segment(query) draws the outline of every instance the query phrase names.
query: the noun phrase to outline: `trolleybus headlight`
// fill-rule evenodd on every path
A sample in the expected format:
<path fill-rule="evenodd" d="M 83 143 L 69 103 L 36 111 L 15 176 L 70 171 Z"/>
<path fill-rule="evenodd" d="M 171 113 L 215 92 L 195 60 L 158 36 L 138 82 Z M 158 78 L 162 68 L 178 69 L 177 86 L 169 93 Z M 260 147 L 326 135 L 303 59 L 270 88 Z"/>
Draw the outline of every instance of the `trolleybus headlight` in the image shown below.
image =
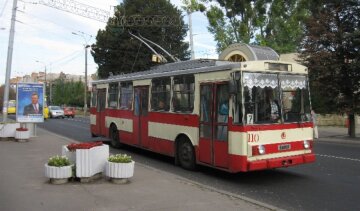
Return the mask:
<path fill-rule="evenodd" d="M 259 145 L 258 148 L 259 154 L 261 155 L 265 154 L 266 151 L 264 146 L 263 145 Z"/>
<path fill-rule="evenodd" d="M 309 149 L 310 148 L 310 144 L 308 140 L 304 140 L 304 147 L 305 149 Z"/>

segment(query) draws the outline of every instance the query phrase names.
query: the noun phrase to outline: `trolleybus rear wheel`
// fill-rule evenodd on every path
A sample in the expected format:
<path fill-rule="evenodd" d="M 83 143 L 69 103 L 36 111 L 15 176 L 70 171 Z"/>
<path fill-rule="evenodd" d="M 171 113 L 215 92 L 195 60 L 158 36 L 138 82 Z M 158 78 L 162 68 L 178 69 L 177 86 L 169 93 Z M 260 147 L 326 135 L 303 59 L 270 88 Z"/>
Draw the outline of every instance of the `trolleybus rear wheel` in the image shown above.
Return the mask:
<path fill-rule="evenodd" d="M 194 148 L 189 140 L 185 138 L 181 138 L 178 148 L 177 153 L 179 161 L 181 165 L 184 169 L 193 170 L 195 170 L 195 153 Z"/>
<path fill-rule="evenodd" d="M 111 145 L 115 148 L 120 148 L 121 146 L 121 144 L 119 138 L 119 133 L 116 126 L 115 125 L 111 125 L 110 129 L 109 133 L 110 131 Z"/>

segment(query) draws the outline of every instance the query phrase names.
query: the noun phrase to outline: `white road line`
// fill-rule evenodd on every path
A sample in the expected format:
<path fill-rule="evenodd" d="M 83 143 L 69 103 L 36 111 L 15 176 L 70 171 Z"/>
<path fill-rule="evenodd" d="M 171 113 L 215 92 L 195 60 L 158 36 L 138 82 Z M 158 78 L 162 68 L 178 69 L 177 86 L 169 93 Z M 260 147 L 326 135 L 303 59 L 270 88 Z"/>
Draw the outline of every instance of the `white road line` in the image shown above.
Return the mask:
<path fill-rule="evenodd" d="M 334 156 L 330 155 L 316 154 L 316 156 L 324 157 L 331 158 L 340 159 L 344 160 L 348 160 L 353 161 L 360 162 L 360 159 L 356 159 L 343 157 Z"/>

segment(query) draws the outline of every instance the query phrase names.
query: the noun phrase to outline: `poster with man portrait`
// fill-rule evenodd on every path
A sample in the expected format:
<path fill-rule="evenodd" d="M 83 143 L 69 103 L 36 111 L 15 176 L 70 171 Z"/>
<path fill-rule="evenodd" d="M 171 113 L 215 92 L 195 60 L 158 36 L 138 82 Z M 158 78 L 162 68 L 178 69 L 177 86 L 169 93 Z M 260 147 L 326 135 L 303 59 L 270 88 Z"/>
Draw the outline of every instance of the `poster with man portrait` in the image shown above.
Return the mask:
<path fill-rule="evenodd" d="M 44 85 L 39 83 L 18 83 L 17 88 L 17 99 L 16 118 L 17 122 L 30 123 L 38 123 L 44 121 L 43 109 L 44 101 Z"/>

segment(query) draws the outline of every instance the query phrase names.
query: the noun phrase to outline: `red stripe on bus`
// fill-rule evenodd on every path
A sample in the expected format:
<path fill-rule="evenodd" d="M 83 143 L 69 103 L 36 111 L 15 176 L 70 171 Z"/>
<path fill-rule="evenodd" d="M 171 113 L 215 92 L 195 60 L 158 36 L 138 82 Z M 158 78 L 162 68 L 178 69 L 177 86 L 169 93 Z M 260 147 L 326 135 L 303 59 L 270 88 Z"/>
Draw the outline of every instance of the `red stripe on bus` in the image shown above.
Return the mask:
<path fill-rule="evenodd" d="M 149 112 L 149 121 L 154 122 L 162 123 L 167 124 L 179 125 L 186 126 L 195 127 L 199 127 L 198 115 L 188 114 L 179 114 L 171 113 L 153 112 Z"/>
<path fill-rule="evenodd" d="M 106 116 L 118 118 L 132 119 L 134 117 L 133 112 L 132 110 L 128 110 L 114 109 L 106 109 Z"/>

